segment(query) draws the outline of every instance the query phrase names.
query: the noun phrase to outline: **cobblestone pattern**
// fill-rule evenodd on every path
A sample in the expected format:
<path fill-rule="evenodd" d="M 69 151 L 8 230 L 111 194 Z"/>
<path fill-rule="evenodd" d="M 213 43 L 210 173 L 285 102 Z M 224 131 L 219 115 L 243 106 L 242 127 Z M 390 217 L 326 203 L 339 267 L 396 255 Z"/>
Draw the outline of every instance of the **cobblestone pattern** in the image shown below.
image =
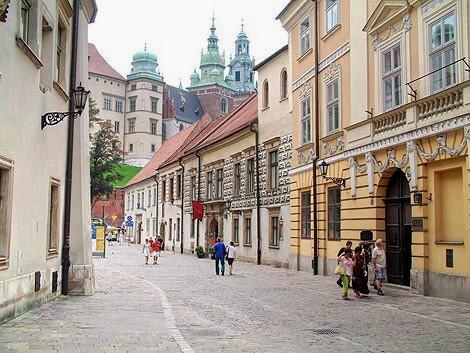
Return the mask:
<path fill-rule="evenodd" d="M 197 352 L 353 352 L 467 352 L 470 338 L 470 305 L 453 301 L 412 295 L 405 291 L 386 287 L 384 298 L 373 294 L 368 298 L 345 301 L 341 299 L 341 293 L 333 277 L 314 277 L 308 273 L 235 262 L 235 276 L 214 276 L 214 262 L 207 259 L 199 260 L 191 256 L 164 254 L 157 266 L 145 266 L 139 247 L 116 247 L 111 248 L 106 259 L 95 260 L 98 293 L 93 297 L 74 297 L 57 300 L 0 327 L 0 352 L 142 352 L 146 351 L 177 352 L 187 349 Z M 188 344 L 182 348 L 175 342 L 166 320 L 156 285 L 163 291 L 172 310 L 173 318 L 181 338 Z M 322 334 L 323 329 L 333 334 Z"/>

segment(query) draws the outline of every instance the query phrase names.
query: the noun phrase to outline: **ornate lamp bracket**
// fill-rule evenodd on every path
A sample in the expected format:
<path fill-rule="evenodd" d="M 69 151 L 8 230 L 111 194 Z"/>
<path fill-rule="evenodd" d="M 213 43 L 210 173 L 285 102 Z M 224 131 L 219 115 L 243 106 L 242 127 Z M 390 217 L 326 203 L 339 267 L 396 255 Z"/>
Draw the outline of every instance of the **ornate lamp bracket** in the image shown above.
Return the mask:
<path fill-rule="evenodd" d="M 67 112 L 51 112 L 44 114 L 41 118 L 41 129 L 44 129 L 47 125 L 51 126 L 56 125 L 63 121 L 67 117 L 71 116 L 75 119 L 79 117 L 81 113 L 82 112 L 75 112 L 71 113 Z"/>

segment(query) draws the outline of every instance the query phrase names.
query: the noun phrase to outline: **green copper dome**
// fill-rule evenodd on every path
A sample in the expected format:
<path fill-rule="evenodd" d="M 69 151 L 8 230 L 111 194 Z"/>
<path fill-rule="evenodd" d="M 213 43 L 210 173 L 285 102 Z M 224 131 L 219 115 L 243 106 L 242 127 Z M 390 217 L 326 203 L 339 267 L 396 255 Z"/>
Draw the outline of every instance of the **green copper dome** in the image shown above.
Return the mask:
<path fill-rule="evenodd" d="M 154 80 L 163 81 L 164 79 L 160 72 L 157 70 L 158 66 L 157 56 L 149 51 L 148 52 L 146 46 L 144 50 L 133 55 L 132 68 L 130 74 L 126 77 L 129 79 L 136 79 L 145 78 Z"/>

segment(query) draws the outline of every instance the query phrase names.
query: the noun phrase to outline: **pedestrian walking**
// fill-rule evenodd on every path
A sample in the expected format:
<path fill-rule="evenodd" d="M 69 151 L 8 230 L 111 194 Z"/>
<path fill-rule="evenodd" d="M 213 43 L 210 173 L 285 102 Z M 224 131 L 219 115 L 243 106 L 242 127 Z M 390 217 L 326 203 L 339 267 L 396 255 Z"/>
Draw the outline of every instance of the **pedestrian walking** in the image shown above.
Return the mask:
<path fill-rule="evenodd" d="M 150 244 L 148 239 L 145 239 L 145 242 L 143 246 L 143 251 L 142 251 L 144 255 L 145 263 L 147 266 L 150 254 Z"/>
<path fill-rule="evenodd" d="M 216 275 L 219 275 L 219 271 L 224 277 L 225 267 L 225 246 L 223 242 L 222 242 L 220 238 L 218 238 L 213 248 L 214 250 L 215 261 Z M 220 264 L 220 271 L 219 270 L 219 262 Z"/>
<path fill-rule="evenodd" d="M 382 288 L 382 284 L 386 281 L 387 277 L 386 268 L 386 254 L 383 245 L 383 239 L 377 239 L 375 246 L 372 252 L 372 257 L 375 273 L 375 282 L 377 289 L 377 295 L 384 295 Z"/>
<path fill-rule="evenodd" d="M 337 255 L 338 258 L 344 253 L 346 249 L 351 249 L 352 245 L 352 241 L 348 240 L 346 243 L 346 246 L 341 248 L 338 252 Z M 336 283 L 337 283 L 338 286 L 341 287 L 343 286 L 341 277 L 339 277 Z"/>
<path fill-rule="evenodd" d="M 365 270 L 365 261 L 364 256 L 362 253 L 362 248 L 359 246 L 354 249 L 353 266 L 353 272 L 352 283 L 353 289 L 357 298 L 361 298 L 361 294 L 368 294 L 367 282 L 365 274 L 367 273 Z"/>
<path fill-rule="evenodd" d="M 157 237 L 159 238 L 157 239 L 160 244 L 159 257 L 163 256 L 162 255 L 162 251 L 164 250 L 164 242 L 162 238 L 161 237 Z"/>
<path fill-rule="evenodd" d="M 233 241 L 230 241 L 229 246 L 228 245 L 226 251 L 227 255 L 227 259 L 229 267 L 229 275 L 232 275 L 233 269 L 233 263 L 235 259 L 236 255 L 236 249 Z"/>
<path fill-rule="evenodd" d="M 119 246 L 123 246 L 124 238 L 124 236 L 121 230 L 119 230 L 118 236 Z"/>
<path fill-rule="evenodd" d="M 354 263 L 352 259 L 352 251 L 350 248 L 346 248 L 344 252 L 338 258 L 338 262 L 339 264 L 335 272 L 340 275 L 342 281 L 343 295 L 343 300 L 349 300 L 348 294 L 349 284 L 351 278 L 353 273 L 353 269 Z"/>
<path fill-rule="evenodd" d="M 158 260 L 160 251 L 160 242 L 157 238 L 157 240 L 153 241 L 151 245 L 151 255 L 153 259 L 153 263 L 154 265 L 158 264 Z"/>
<path fill-rule="evenodd" d="M 108 246 L 112 246 L 111 240 L 112 242 L 112 237 L 111 232 L 108 232 L 106 235 L 106 239 L 108 243 Z"/>

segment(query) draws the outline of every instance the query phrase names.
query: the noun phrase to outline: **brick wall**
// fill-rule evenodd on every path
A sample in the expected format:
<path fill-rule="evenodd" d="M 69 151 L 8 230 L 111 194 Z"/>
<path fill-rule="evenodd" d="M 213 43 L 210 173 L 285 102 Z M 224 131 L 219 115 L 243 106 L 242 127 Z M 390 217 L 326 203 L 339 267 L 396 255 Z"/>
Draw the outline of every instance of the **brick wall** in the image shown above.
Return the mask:
<path fill-rule="evenodd" d="M 99 200 L 93 205 L 92 212 L 92 218 L 98 218 L 102 219 L 104 213 L 104 220 L 107 225 L 115 226 L 120 228 L 124 220 L 124 189 L 116 189 L 114 193 L 110 195 L 107 199 Z"/>

